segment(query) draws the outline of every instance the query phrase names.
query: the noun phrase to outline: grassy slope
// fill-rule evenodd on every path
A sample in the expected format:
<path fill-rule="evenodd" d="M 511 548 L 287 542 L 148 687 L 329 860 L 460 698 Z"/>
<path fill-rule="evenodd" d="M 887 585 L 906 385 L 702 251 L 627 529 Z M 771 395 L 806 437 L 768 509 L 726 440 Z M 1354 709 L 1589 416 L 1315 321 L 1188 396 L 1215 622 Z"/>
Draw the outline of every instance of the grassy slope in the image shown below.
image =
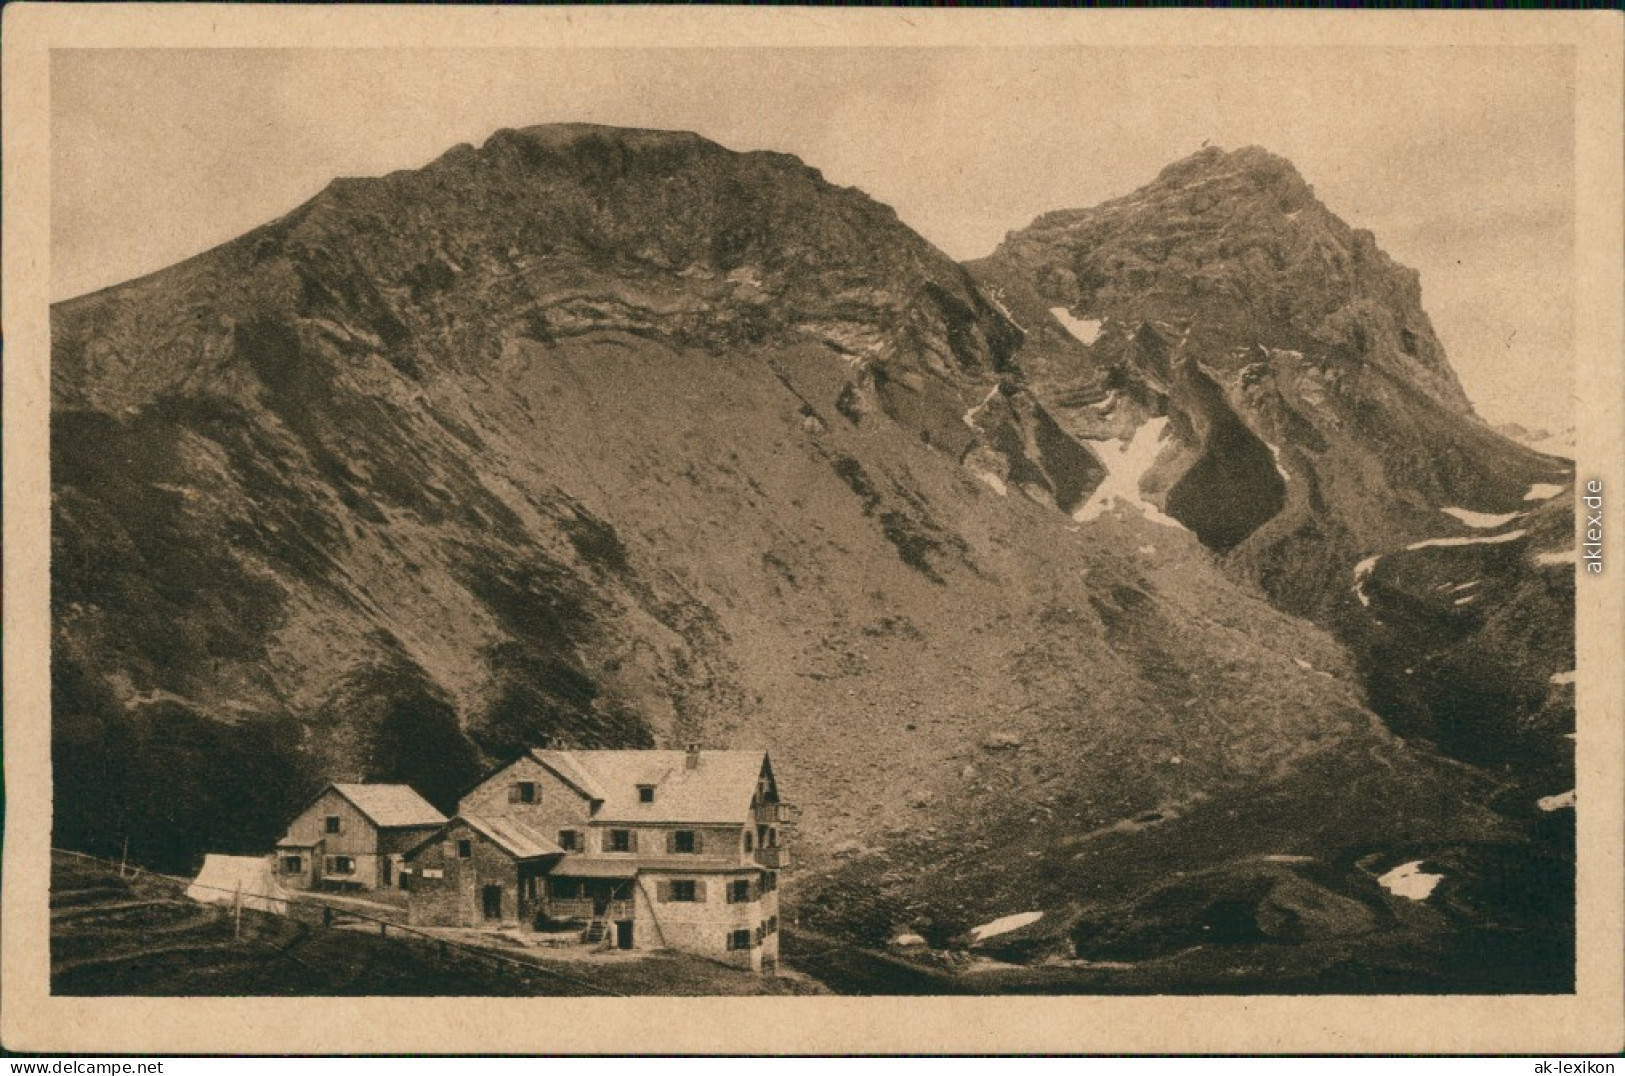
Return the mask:
<path fill-rule="evenodd" d="M 149 876 L 122 880 L 115 868 L 65 855 L 52 857 L 52 993 L 87 996 L 590 996 L 602 993 L 662 995 L 786 994 L 813 989 L 800 981 L 757 976 L 683 954 L 661 953 L 639 961 L 603 965 L 550 961 L 527 954 L 536 970 L 453 951 L 443 957 L 432 943 L 397 933 L 383 937 L 350 929 L 324 929 L 293 918 L 245 911 L 238 936 L 229 909 L 195 904 L 179 894 L 181 885 Z"/>

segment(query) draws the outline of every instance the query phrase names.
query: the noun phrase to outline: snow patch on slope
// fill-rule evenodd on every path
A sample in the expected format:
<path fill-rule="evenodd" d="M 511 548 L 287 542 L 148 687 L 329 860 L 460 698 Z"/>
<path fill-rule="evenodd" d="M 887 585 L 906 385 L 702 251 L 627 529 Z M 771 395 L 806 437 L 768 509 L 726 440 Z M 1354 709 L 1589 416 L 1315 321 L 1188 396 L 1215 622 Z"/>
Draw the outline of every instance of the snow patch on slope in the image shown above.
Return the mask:
<path fill-rule="evenodd" d="M 1118 500 L 1138 509 L 1148 520 L 1180 529 L 1186 529 L 1178 521 L 1166 515 L 1142 496 L 1140 489 L 1141 480 L 1154 464 L 1161 450 L 1161 442 L 1168 423 L 1166 416 L 1149 420 L 1140 426 L 1128 441 L 1120 442 L 1117 453 L 1102 449 L 1096 451 L 1108 474 L 1088 500 L 1074 512 L 1073 519 L 1079 522 L 1095 520 Z"/>
<path fill-rule="evenodd" d="M 1291 476 L 1282 463 L 1280 449 L 1272 443 L 1264 442 L 1271 453 L 1274 461 L 1275 469 L 1284 482 L 1290 481 Z"/>
<path fill-rule="evenodd" d="M 1455 507 L 1446 507 L 1439 509 L 1444 513 L 1456 518 L 1467 526 L 1482 529 L 1491 529 L 1502 526 L 1518 517 L 1520 513 L 1493 514 L 1477 512 Z"/>
<path fill-rule="evenodd" d="M 1562 809 L 1574 809 L 1576 805 L 1576 793 L 1574 789 L 1564 793 L 1543 797 L 1537 800 L 1537 807 L 1544 812 L 1551 812 Z"/>
<path fill-rule="evenodd" d="M 1539 553 L 1535 559 L 1535 563 L 1540 566 L 1556 566 L 1566 564 L 1576 564 L 1578 559 L 1577 549 L 1571 549 L 1564 551 Z"/>
<path fill-rule="evenodd" d="M 1530 490 L 1524 496 L 1524 501 L 1534 501 L 1551 499 L 1563 491 L 1563 487 L 1559 485 L 1546 483 L 1538 483 L 1531 486 Z"/>
<path fill-rule="evenodd" d="M 1081 319 L 1073 317 L 1065 307 L 1054 307 L 1049 311 L 1072 335 L 1086 345 L 1091 345 L 1098 339 L 1104 322 L 1099 319 Z"/>
<path fill-rule="evenodd" d="M 1010 311 L 1000 299 L 999 296 L 990 292 L 984 292 L 989 299 L 1001 314 L 1013 325 L 1019 330 L 1026 334 L 1026 328 L 1019 323 L 1014 317 Z"/>
<path fill-rule="evenodd" d="M 1042 918 L 1044 912 L 1032 911 L 1004 916 L 973 928 L 970 932 L 971 941 L 974 943 L 1028 926 Z"/>
<path fill-rule="evenodd" d="M 991 471 L 983 470 L 972 470 L 973 474 L 1001 496 L 1006 496 L 1008 491 L 1006 483 L 999 475 Z"/>
<path fill-rule="evenodd" d="M 1444 875 L 1421 872 L 1421 861 L 1412 861 L 1394 868 L 1378 878 L 1379 884 L 1392 893 L 1416 901 L 1427 900 Z"/>
<path fill-rule="evenodd" d="M 1478 537 L 1459 537 L 1430 539 L 1408 545 L 1405 549 L 1412 551 L 1427 548 L 1464 546 L 1479 544 L 1495 544 L 1509 542 L 1525 536 L 1527 532 L 1524 528 L 1500 534 Z"/>
<path fill-rule="evenodd" d="M 1380 556 L 1373 555 L 1359 562 L 1354 569 L 1354 580 L 1353 591 L 1363 607 L 1371 604 L 1369 597 L 1364 588 L 1364 584 L 1378 563 Z"/>
<path fill-rule="evenodd" d="M 979 414 L 1000 392 L 999 386 L 995 385 L 988 393 L 979 404 L 965 412 L 962 416 L 962 421 L 968 426 L 974 429 L 978 428 L 977 421 Z"/>

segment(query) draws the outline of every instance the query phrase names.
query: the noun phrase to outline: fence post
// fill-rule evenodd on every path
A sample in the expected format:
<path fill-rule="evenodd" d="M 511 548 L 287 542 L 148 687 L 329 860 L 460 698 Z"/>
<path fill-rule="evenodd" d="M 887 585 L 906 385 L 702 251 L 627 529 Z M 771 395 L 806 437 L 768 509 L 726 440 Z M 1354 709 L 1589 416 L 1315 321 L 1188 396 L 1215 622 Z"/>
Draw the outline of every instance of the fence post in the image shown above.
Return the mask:
<path fill-rule="evenodd" d="M 331 927 L 333 919 L 332 907 L 324 904 L 322 907 L 322 919 L 324 927 Z"/>

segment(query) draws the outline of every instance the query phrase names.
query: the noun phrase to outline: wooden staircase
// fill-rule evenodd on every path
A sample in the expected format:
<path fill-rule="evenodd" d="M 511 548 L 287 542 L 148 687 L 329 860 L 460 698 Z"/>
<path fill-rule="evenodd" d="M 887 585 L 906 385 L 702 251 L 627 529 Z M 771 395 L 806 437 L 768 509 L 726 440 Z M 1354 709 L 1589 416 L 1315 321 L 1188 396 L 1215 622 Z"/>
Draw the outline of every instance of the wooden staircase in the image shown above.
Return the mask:
<path fill-rule="evenodd" d="M 612 900 L 591 912 L 589 921 L 581 936 L 583 943 L 601 948 L 612 948 L 617 944 L 615 922 L 632 918 L 634 914 L 634 903 L 629 900 Z"/>

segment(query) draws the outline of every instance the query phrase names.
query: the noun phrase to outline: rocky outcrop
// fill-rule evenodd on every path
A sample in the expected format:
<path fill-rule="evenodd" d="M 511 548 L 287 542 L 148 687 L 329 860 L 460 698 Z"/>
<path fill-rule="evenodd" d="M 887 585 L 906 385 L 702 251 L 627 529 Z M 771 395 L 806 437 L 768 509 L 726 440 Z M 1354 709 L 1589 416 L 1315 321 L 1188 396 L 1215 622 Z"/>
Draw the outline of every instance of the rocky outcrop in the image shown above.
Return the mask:
<path fill-rule="evenodd" d="M 1446 713 L 1483 710 L 1484 681 L 1460 670 L 1425 692 L 1391 690 L 1384 682 L 1391 656 L 1421 643 L 1381 617 L 1350 583 L 1359 564 L 1425 541 L 1475 533 L 1451 511 L 1510 518 L 1538 507 L 1526 499 L 1533 489 L 1566 490 L 1573 467 L 1508 440 L 1476 418 L 1422 308 L 1418 276 L 1383 254 L 1370 233 L 1351 228 L 1326 208 L 1288 162 L 1254 147 L 1231 152 L 1209 149 L 1175 164 L 1138 192 L 1094 208 L 1046 213 L 971 268 L 1027 334 L 1015 361 L 1058 422 L 1101 454 L 1155 417 L 1169 422 L 1157 459 L 1139 483 L 1146 500 L 1195 533 L 1236 577 L 1261 587 L 1276 606 L 1327 626 L 1355 647 L 1372 678 L 1373 703 L 1409 733 L 1457 722 Z M 1506 563 L 1509 614 L 1534 624 L 1572 622 L 1572 588 L 1549 574 L 1525 587 L 1526 561 Z M 1532 685 L 1567 663 L 1565 632 L 1533 650 L 1498 634 L 1479 635 L 1473 650 Z M 1546 689 L 1500 693 L 1523 724 L 1563 703 Z M 1446 571 L 1430 585 L 1463 581 Z"/>
<path fill-rule="evenodd" d="M 336 181 L 309 203 L 272 223 L 172 270 L 56 307 L 53 336 L 53 396 L 57 409 L 115 413 L 179 395 L 259 396 L 286 419 L 335 374 L 381 360 L 409 386 L 482 373 L 497 359 L 495 340 L 509 337 L 550 347 L 606 331 L 707 352 L 814 341 L 846 358 L 851 369 L 840 399 L 848 417 L 880 411 L 952 454 L 992 453 L 1042 499 L 1070 501 L 1081 471 L 1070 462 L 1058 492 L 1041 460 L 1035 405 L 1029 400 L 983 429 L 961 419 L 1004 374 L 1021 333 L 991 307 L 964 271 L 899 222 L 894 211 L 780 153 L 733 153 L 691 134 L 566 125 L 496 133 L 481 147 L 460 146 L 420 171 Z M 330 370 L 309 356 L 324 348 L 344 357 Z M 1001 391 L 1018 398 L 1023 390 L 1006 379 Z"/>

